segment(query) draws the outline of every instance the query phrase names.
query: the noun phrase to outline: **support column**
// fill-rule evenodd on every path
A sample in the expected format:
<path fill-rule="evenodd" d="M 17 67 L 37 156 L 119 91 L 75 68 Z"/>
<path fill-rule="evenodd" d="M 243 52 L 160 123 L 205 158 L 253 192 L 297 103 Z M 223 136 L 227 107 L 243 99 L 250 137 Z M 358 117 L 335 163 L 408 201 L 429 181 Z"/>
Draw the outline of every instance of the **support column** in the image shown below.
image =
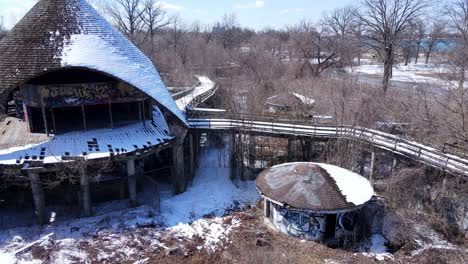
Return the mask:
<path fill-rule="evenodd" d="M 45 201 L 45 197 L 41 182 L 39 173 L 38 172 L 28 171 L 28 174 L 31 186 L 36 213 L 37 216 L 40 224 L 42 225 L 47 223 L 48 222 L 46 212 Z"/>
<path fill-rule="evenodd" d="M 398 159 L 396 155 L 393 155 L 392 167 L 391 170 L 392 174 L 394 174 L 396 172 L 398 164 Z"/>
<path fill-rule="evenodd" d="M 89 218 L 92 214 L 92 204 L 90 187 L 89 178 L 87 174 L 86 169 L 82 172 L 80 180 L 83 208 L 84 216 Z"/>
<path fill-rule="evenodd" d="M 365 166 L 366 160 L 366 156 L 364 151 L 361 151 L 359 163 L 360 167 L 359 169 L 360 175 L 364 176 L 365 172 Z"/>
<path fill-rule="evenodd" d="M 256 137 L 252 134 L 250 134 L 249 137 L 249 165 L 251 168 L 255 168 L 256 152 Z"/>
<path fill-rule="evenodd" d="M 271 214 L 270 209 L 270 201 L 266 199 L 264 199 L 264 214 L 266 218 L 269 218 Z"/>
<path fill-rule="evenodd" d="M 134 159 L 130 159 L 128 160 L 127 161 L 127 169 L 128 183 L 129 199 L 130 207 L 136 207 L 137 205 L 137 199 L 136 184 L 135 165 L 135 161 Z"/>
<path fill-rule="evenodd" d="M 294 140 L 292 138 L 288 138 L 288 143 L 287 158 L 288 162 L 292 162 L 294 157 Z"/>
<path fill-rule="evenodd" d="M 45 131 L 47 136 L 49 136 L 49 131 L 47 119 L 45 108 L 43 104 L 42 103 L 41 108 L 43 119 Z"/>
<path fill-rule="evenodd" d="M 176 194 L 180 194 L 186 191 L 186 185 L 185 170 L 184 157 L 183 138 L 182 140 L 178 139 L 173 148 L 173 176 L 175 188 L 175 192 Z"/>
<path fill-rule="evenodd" d="M 230 137 L 230 161 L 231 173 L 230 177 L 231 179 L 235 179 L 238 178 L 238 173 L 237 169 L 238 167 L 237 156 L 236 137 L 236 133 L 233 131 L 232 130 Z"/>
<path fill-rule="evenodd" d="M 371 155 L 371 161 L 370 174 L 369 179 L 372 184 L 373 182 L 373 181 L 375 170 L 376 154 L 374 149 L 373 148 Z"/>
<path fill-rule="evenodd" d="M 194 141 L 194 136 L 191 132 L 188 136 L 189 158 L 189 169 L 190 167 L 189 174 L 190 178 L 192 181 L 195 175 L 195 160 Z"/>

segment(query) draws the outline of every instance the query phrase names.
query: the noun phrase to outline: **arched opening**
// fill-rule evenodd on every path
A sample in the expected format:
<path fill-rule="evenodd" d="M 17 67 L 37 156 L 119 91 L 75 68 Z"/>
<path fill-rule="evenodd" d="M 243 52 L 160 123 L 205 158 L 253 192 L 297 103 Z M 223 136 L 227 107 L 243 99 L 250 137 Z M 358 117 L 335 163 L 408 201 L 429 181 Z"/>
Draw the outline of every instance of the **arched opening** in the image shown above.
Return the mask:
<path fill-rule="evenodd" d="M 46 73 L 30 80 L 20 87 L 23 109 L 22 117 L 27 121 L 31 132 L 36 133 L 58 134 L 75 131 L 117 127 L 151 119 L 151 100 L 142 92 L 136 88 L 111 76 L 98 72 L 80 68 L 67 68 L 56 71 Z"/>

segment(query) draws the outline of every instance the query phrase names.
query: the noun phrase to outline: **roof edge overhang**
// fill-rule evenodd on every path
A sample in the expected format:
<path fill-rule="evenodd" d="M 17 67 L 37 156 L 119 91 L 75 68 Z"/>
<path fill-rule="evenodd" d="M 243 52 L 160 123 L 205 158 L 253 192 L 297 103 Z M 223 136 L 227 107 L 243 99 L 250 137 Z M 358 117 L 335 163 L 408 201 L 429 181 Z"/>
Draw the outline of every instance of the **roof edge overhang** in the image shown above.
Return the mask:
<path fill-rule="evenodd" d="M 175 119 L 184 127 L 188 128 L 188 124 L 186 120 L 183 120 L 169 109 L 169 108 L 160 103 L 158 99 L 152 96 L 146 92 L 142 89 L 131 83 L 121 78 L 103 70 L 98 70 L 90 67 L 84 66 L 63 66 L 63 67 L 45 70 L 15 85 L 4 91 L 1 95 L 7 95 L 11 92 L 16 88 L 27 83 L 28 82 L 36 78 L 44 75 L 65 70 L 74 69 L 89 71 L 96 73 L 101 74 L 131 86 L 140 91 L 157 102 L 158 106 L 169 112 L 172 116 L 176 117 Z"/>

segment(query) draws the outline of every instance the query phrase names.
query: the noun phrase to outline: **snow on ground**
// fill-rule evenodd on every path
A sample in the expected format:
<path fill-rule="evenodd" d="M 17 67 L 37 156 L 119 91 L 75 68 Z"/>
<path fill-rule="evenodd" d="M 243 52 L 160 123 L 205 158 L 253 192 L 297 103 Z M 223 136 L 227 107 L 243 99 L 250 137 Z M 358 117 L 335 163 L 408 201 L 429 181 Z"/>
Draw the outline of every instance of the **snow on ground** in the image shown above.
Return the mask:
<path fill-rule="evenodd" d="M 176 250 L 184 251 L 187 245 L 195 245 L 198 250 L 214 251 L 226 241 L 230 232 L 240 225 L 240 220 L 235 216 L 226 215 L 231 210 L 238 209 L 259 199 L 254 182 L 246 182 L 235 185 L 229 178 L 229 153 L 227 146 L 222 148 L 215 148 L 209 145 L 204 148 L 196 178 L 186 193 L 177 196 L 161 195 L 161 214 L 153 207 L 145 205 L 132 209 L 125 208 L 127 201 L 116 201 L 103 204 L 95 207 L 95 216 L 88 218 L 63 220 L 44 227 L 39 226 L 15 228 L 0 231 L 0 263 L 43 263 L 36 252 L 45 252 L 46 257 L 51 259 L 45 263 L 105 262 L 114 263 L 142 260 L 160 249 L 169 252 Z M 16 251 L 36 240 L 39 250 L 28 250 L 15 256 Z M 49 233 L 54 233 L 53 237 L 42 238 Z"/>
<path fill-rule="evenodd" d="M 194 100 L 198 97 L 206 93 L 215 88 L 215 83 L 211 81 L 208 77 L 204 76 L 196 76 L 201 84 L 195 88 L 192 93 L 189 94 L 175 101 L 180 110 L 184 111 L 192 102 Z"/>
<path fill-rule="evenodd" d="M 382 261 L 386 259 L 393 259 L 393 255 L 389 253 L 388 254 L 387 248 L 385 245 L 386 241 L 387 242 L 385 238 L 380 234 L 375 234 L 370 237 L 370 238 L 367 245 L 368 249 L 367 252 L 363 253 L 362 254 L 368 257 L 374 258 L 380 261 Z"/>
<path fill-rule="evenodd" d="M 408 65 L 398 64 L 394 67 L 392 80 L 396 81 L 414 83 L 427 83 L 441 86 L 446 87 L 451 84 L 454 85 L 450 81 L 444 80 L 442 76 L 451 73 L 447 65 L 443 65 L 427 64 L 420 63 L 416 64 L 410 64 Z M 383 75 L 384 69 L 382 64 L 365 64 L 348 69 L 349 72 L 359 75 Z"/>

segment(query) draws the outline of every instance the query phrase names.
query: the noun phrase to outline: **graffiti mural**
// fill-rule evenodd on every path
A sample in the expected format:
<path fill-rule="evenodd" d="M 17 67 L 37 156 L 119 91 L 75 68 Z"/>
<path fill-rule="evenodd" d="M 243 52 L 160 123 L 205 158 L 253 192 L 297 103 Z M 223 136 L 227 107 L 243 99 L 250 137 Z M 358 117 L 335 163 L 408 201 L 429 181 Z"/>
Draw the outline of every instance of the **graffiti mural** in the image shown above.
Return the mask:
<path fill-rule="evenodd" d="M 312 214 L 299 211 L 290 210 L 283 208 L 278 205 L 271 203 L 272 221 L 273 225 L 281 232 L 294 237 L 302 238 L 310 240 L 317 241 L 323 240 L 325 232 L 325 216 L 318 214 Z"/>
<path fill-rule="evenodd" d="M 28 106 L 39 107 L 43 105 L 46 107 L 58 107 L 89 104 L 103 104 L 111 102 L 116 103 L 133 101 L 145 98 L 145 95 L 141 91 L 123 83 L 103 82 L 105 83 L 90 83 L 70 84 L 48 85 L 25 85 L 21 87 L 22 93 L 25 97 L 25 101 Z"/>

